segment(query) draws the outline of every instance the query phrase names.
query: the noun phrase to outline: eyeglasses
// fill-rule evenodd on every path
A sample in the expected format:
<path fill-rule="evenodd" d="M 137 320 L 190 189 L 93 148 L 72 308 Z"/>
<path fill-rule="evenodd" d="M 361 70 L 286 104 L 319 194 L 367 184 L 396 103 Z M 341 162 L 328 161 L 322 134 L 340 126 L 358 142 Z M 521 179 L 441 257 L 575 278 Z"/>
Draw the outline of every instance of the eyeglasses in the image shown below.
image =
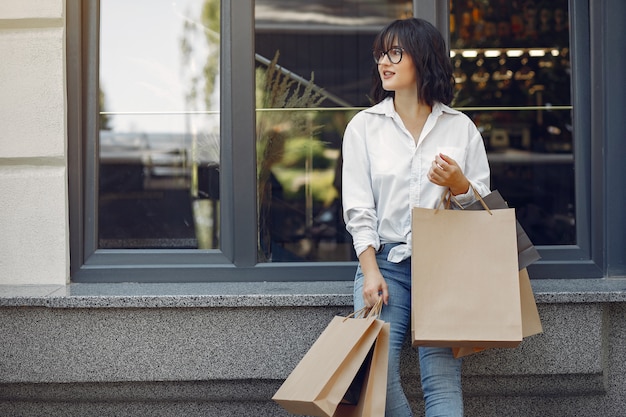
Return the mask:
<path fill-rule="evenodd" d="M 400 47 L 393 47 L 386 51 L 373 51 L 373 57 L 376 64 L 380 64 L 386 54 L 389 60 L 392 64 L 397 64 L 401 61 L 403 54 L 404 49 Z"/>

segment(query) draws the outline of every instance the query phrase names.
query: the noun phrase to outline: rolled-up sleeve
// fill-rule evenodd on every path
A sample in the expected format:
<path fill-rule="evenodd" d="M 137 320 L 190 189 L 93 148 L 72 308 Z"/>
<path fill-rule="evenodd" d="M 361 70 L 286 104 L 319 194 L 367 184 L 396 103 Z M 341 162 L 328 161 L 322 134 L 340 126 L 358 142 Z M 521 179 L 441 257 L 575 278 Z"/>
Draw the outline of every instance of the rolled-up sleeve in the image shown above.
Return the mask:
<path fill-rule="evenodd" d="M 376 248 L 380 247 L 380 238 L 377 231 L 378 221 L 376 213 L 376 207 L 372 188 L 370 172 L 370 162 L 364 135 L 364 119 L 357 114 L 348 125 L 344 135 L 342 149 L 343 160 L 342 173 L 342 191 L 343 213 L 347 231 L 352 235 L 355 251 L 358 256 L 370 246 Z"/>

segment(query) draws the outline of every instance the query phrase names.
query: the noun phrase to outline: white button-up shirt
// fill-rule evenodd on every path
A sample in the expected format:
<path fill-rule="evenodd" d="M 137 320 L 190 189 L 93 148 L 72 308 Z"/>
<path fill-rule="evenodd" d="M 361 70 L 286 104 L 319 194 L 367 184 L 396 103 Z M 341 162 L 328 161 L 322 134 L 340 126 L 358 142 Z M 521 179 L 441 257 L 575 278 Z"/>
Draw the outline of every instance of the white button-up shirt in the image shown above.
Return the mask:
<path fill-rule="evenodd" d="M 387 98 L 376 105 L 360 112 L 348 123 L 343 140 L 342 198 L 344 218 L 348 231 L 352 236 L 357 257 L 370 246 L 378 249 L 381 244 L 395 242 L 404 243 L 393 248 L 388 257 L 388 261 L 399 262 L 411 256 L 411 207 L 436 208 L 445 189 L 428 181 L 427 175 L 436 154 L 443 153 L 455 160 L 478 193 L 484 196 L 490 192 L 489 183 L 490 172 L 483 140 L 474 123 L 464 114 L 438 102 L 434 104 L 416 143 L 395 110 L 393 98 Z M 470 204 L 475 198 L 471 189 L 466 194 L 455 196 L 462 205 Z"/>

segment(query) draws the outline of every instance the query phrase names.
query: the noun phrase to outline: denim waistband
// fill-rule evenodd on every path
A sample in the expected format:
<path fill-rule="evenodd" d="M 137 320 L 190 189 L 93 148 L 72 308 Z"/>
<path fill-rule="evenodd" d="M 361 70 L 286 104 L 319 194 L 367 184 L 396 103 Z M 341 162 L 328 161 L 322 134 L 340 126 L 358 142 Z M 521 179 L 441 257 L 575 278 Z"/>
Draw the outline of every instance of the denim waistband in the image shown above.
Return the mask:
<path fill-rule="evenodd" d="M 406 243 L 398 242 L 388 242 L 386 243 L 382 243 L 376 252 L 377 256 L 379 254 L 383 254 L 383 253 L 387 255 L 391 249 L 399 245 L 405 244 Z"/>

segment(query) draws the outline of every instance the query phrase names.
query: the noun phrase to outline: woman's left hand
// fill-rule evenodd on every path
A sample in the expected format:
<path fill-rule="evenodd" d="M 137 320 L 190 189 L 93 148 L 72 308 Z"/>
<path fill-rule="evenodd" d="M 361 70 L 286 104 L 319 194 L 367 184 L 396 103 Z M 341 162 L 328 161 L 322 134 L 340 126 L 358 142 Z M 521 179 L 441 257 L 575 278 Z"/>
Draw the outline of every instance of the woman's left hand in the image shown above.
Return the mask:
<path fill-rule="evenodd" d="M 436 156 L 427 175 L 428 179 L 434 184 L 449 188 L 453 195 L 464 194 L 469 190 L 470 183 L 465 176 L 457 162 L 453 159 L 446 155 L 439 153 Z"/>

